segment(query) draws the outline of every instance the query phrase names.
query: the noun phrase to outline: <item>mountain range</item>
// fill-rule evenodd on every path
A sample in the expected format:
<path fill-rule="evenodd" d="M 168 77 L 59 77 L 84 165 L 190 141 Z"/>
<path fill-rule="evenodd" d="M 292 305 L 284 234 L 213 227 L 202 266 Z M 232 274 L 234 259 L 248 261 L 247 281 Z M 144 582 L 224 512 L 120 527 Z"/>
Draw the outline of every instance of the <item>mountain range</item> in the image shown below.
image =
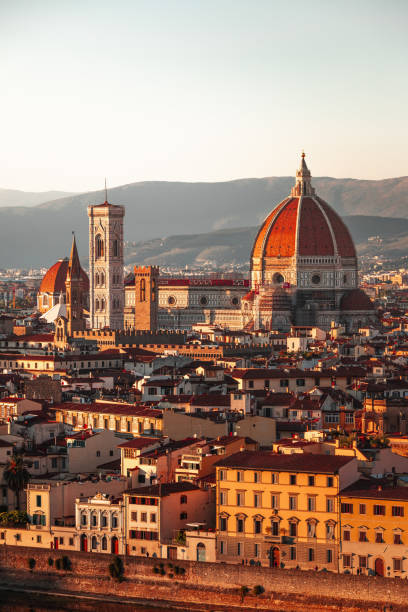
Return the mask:
<path fill-rule="evenodd" d="M 150 251 L 149 257 L 163 256 L 161 250 L 154 252 L 149 244 L 163 242 L 167 253 L 176 250 L 170 257 L 177 256 L 182 263 L 189 264 L 188 242 L 196 253 L 199 240 L 201 245 L 200 260 L 212 259 L 217 252 L 216 260 L 221 262 L 233 256 L 229 251 L 231 241 L 238 250 L 245 250 L 248 258 L 247 244 L 268 212 L 289 193 L 294 181 L 292 177 L 274 177 L 244 179 L 214 183 L 140 182 L 109 189 L 109 202 L 126 205 L 125 233 L 127 260 L 132 263 L 135 256 L 141 264 L 142 252 Z M 62 197 L 33 206 L 6 206 L 0 208 L 0 268 L 48 266 L 69 253 L 72 230 L 76 233 L 80 255 L 85 265 L 88 251 L 88 223 L 86 206 L 104 201 L 104 191 L 99 191 Z M 374 181 L 317 177 L 312 180 L 316 190 L 341 216 L 369 216 L 373 220 L 351 221 L 370 235 L 382 235 L 387 219 L 375 221 L 375 217 L 400 217 L 404 221 L 388 219 L 401 250 L 408 232 L 405 221 L 408 217 L 408 177 L 404 177 Z M 28 202 L 22 197 L 21 202 Z"/>

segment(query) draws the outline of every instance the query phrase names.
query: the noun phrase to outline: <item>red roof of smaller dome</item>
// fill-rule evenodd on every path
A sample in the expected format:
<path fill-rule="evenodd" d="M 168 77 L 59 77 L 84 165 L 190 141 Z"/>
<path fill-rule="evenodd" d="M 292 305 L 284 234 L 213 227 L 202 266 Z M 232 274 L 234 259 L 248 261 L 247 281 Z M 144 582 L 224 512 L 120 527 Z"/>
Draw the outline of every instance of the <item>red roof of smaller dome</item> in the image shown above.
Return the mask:
<path fill-rule="evenodd" d="M 373 310 L 374 306 L 372 302 L 366 293 L 361 289 L 353 289 L 344 295 L 341 300 L 340 306 L 341 310 L 352 311 L 362 311 Z"/>
<path fill-rule="evenodd" d="M 56 293 L 65 292 L 65 284 L 68 268 L 69 260 L 66 258 L 55 263 L 46 273 L 43 278 L 39 289 L 39 293 Z M 83 288 L 85 291 L 89 291 L 89 280 L 87 275 L 81 267 L 81 275 L 83 283 Z"/>

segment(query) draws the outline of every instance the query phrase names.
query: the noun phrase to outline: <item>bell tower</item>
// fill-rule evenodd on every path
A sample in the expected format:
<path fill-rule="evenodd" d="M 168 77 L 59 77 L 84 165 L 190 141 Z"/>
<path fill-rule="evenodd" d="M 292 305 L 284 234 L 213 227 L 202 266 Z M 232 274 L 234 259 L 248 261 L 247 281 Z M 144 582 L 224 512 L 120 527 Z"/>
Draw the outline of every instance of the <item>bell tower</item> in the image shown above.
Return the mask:
<path fill-rule="evenodd" d="M 134 266 L 135 281 L 134 288 L 134 314 L 133 321 L 128 322 L 129 326 L 136 330 L 140 330 L 144 331 L 149 330 L 154 332 L 157 331 L 158 319 L 158 293 L 159 267 L 155 266 Z"/>
<path fill-rule="evenodd" d="M 124 317 L 123 242 L 123 221 L 125 213 L 124 206 L 109 204 L 106 197 L 104 204 L 88 206 L 89 226 L 89 264 L 90 296 L 90 323 L 92 329 L 106 327 L 113 330 L 123 329 Z"/>
<path fill-rule="evenodd" d="M 83 315 L 83 296 L 81 272 L 81 268 L 74 234 L 73 239 L 65 284 L 66 288 L 67 329 L 67 335 L 71 336 L 73 331 L 79 331 L 85 329 L 85 321 Z"/>

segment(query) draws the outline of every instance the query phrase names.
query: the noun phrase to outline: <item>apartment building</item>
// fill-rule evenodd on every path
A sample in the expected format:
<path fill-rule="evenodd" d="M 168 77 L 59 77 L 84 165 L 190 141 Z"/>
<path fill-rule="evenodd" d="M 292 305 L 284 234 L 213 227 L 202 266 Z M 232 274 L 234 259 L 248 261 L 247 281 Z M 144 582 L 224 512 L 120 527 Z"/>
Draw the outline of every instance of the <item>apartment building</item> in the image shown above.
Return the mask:
<path fill-rule="evenodd" d="M 222 562 L 259 564 L 264 566 L 309 569 L 327 569 L 335 572 L 338 567 L 338 546 L 340 531 L 338 497 L 340 490 L 358 480 L 357 461 L 354 457 L 301 454 L 282 455 L 270 452 L 243 451 L 221 460 L 216 466 L 217 559 Z"/>

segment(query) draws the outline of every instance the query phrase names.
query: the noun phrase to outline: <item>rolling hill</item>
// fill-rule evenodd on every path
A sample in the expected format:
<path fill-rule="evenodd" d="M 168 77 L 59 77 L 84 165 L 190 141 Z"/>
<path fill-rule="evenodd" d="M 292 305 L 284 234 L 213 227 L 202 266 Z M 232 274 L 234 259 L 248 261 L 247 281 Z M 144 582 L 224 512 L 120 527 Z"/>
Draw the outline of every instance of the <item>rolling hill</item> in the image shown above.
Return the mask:
<path fill-rule="evenodd" d="M 293 183 L 293 177 L 257 178 L 214 183 L 147 182 L 134 183 L 109 190 L 109 202 L 126 205 L 125 230 L 125 239 L 133 243 L 144 242 L 167 236 L 174 249 L 183 249 L 170 255 L 182 259 L 183 250 L 194 247 L 177 245 L 173 237 L 185 236 L 187 241 L 198 234 L 212 234 L 220 229 L 225 240 L 232 239 L 227 232 L 232 228 L 255 228 L 276 204 L 287 195 Z M 76 232 L 80 255 L 85 264 L 88 248 L 88 222 L 86 209 L 87 205 L 104 201 L 104 193 L 99 191 L 60 198 L 31 207 L 11 206 L 0 208 L 0 268 L 48 265 L 69 253 L 72 229 Z M 375 181 L 363 181 L 351 179 L 314 178 L 313 182 L 319 194 L 331 204 L 342 216 L 357 215 L 367 215 L 373 217 L 408 217 L 408 177 Z M 214 244 L 211 237 L 209 246 L 204 244 L 199 256 L 207 259 L 206 248 L 212 249 L 208 254 L 210 259 L 217 249 L 217 259 L 227 255 L 228 243 Z M 402 224 L 397 221 L 392 227 L 401 234 Z M 375 221 L 370 235 L 378 233 Z"/>

